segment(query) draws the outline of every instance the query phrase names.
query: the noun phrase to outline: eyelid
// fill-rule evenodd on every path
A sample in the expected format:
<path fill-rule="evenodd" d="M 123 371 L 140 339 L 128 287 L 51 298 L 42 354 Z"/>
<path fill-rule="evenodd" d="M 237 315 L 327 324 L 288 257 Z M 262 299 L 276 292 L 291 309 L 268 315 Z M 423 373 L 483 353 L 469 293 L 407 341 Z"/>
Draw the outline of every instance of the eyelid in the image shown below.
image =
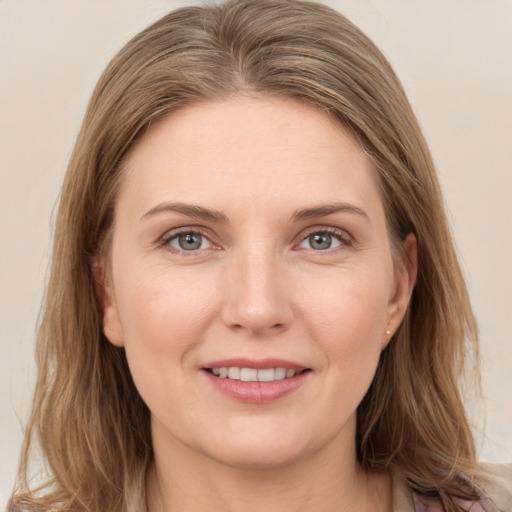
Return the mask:
<path fill-rule="evenodd" d="M 354 238 L 346 231 L 342 229 L 329 226 L 312 226 L 300 234 L 299 239 L 296 245 L 297 246 L 303 242 L 310 236 L 317 233 L 327 233 L 334 236 L 336 238 L 342 243 L 342 246 L 337 248 L 332 249 L 328 249 L 324 251 L 314 251 L 317 252 L 323 252 L 327 253 L 330 251 L 342 249 L 354 245 Z"/>
<path fill-rule="evenodd" d="M 219 248 L 212 239 L 213 238 L 211 232 L 199 226 L 181 226 L 167 231 L 158 239 L 158 246 L 174 254 L 195 255 L 206 250 Z M 184 234 L 194 234 L 199 235 L 208 240 L 212 247 L 201 249 L 186 251 L 171 246 L 170 241 Z"/>
<path fill-rule="evenodd" d="M 176 254 L 180 254 L 193 255 L 209 249 L 220 249 L 219 244 L 214 243 L 211 231 L 200 226 L 187 225 L 174 228 L 167 231 L 158 239 L 158 245 L 166 250 Z M 317 233 L 327 233 L 334 236 L 342 243 L 341 247 L 322 251 L 326 253 L 333 250 L 337 250 L 352 246 L 355 242 L 353 237 L 345 230 L 331 226 L 319 226 L 312 226 L 301 232 L 295 245 L 296 247 L 307 239 L 311 235 Z M 200 249 L 193 251 L 185 251 L 170 246 L 169 242 L 173 239 L 181 235 L 189 233 L 201 235 L 208 240 L 212 247 L 207 249 Z"/>

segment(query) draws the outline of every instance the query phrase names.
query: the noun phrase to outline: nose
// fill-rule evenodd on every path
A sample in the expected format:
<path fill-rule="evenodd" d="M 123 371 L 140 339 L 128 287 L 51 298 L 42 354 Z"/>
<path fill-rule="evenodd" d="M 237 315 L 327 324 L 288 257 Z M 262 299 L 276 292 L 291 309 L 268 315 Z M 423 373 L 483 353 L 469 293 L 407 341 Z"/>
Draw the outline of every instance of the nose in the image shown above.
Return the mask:
<path fill-rule="evenodd" d="M 224 324 L 231 329 L 243 331 L 250 335 L 260 337 L 273 335 L 288 329 L 293 316 L 290 293 L 288 274 L 276 255 L 256 254 L 252 253 L 239 258 L 228 271 L 229 275 L 225 283 L 224 294 L 225 298 L 222 315 Z"/>

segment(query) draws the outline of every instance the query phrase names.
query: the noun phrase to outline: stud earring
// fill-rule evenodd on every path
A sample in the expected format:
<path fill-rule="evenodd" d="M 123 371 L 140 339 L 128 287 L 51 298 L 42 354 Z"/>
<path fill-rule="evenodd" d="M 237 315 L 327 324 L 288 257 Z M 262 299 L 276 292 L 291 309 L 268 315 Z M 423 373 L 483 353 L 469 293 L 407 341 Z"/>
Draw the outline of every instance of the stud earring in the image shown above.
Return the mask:
<path fill-rule="evenodd" d="M 385 332 L 387 335 L 391 334 L 391 331 L 390 330 L 386 330 Z"/>

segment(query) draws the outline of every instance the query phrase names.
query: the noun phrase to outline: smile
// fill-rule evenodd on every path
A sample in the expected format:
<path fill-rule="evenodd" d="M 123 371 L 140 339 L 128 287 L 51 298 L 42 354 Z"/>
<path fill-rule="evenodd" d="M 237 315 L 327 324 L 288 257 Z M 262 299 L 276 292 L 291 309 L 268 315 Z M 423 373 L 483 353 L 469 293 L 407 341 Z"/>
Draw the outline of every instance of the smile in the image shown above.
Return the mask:
<path fill-rule="evenodd" d="M 272 382 L 291 378 L 307 370 L 299 370 L 288 368 L 276 367 L 278 368 L 266 368 L 260 369 L 244 367 L 215 367 L 207 370 L 214 375 L 221 378 L 225 378 L 233 380 L 239 380 L 245 382 Z"/>
<path fill-rule="evenodd" d="M 202 373 L 213 388 L 228 398 L 244 403 L 263 404 L 272 402 L 298 391 L 309 379 L 312 373 L 312 369 L 291 361 L 273 358 L 258 360 L 242 358 L 229 359 L 213 361 L 202 367 Z"/>

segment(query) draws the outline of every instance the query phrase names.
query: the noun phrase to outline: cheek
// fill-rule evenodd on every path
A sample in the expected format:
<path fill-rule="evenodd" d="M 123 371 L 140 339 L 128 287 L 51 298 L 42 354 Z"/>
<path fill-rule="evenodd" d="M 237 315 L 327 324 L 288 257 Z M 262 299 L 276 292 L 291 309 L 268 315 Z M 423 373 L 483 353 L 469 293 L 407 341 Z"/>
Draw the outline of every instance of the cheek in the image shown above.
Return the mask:
<path fill-rule="evenodd" d="M 309 287 L 309 291 L 303 298 L 302 310 L 312 328 L 324 332 L 326 339 L 339 338 L 340 341 L 370 341 L 376 337 L 380 339 L 385 330 L 392 277 L 385 275 L 378 275 L 374 273 L 358 273 L 344 272 L 337 276 L 331 276 L 321 282 L 317 281 L 314 286 Z"/>
<path fill-rule="evenodd" d="M 164 269 L 154 268 L 147 271 L 142 271 L 125 274 L 132 276 L 117 287 L 120 320 L 123 330 L 125 346 L 128 352 L 137 352 L 140 357 L 153 354 L 156 358 L 168 354 L 184 354 L 199 341 L 205 328 L 218 309 L 210 281 L 204 276 L 192 276 L 186 268 L 184 272 L 172 273 Z"/>
<path fill-rule="evenodd" d="M 169 390 L 175 390 L 173 402 L 178 408 L 185 408 L 181 396 L 187 396 L 186 390 L 191 387 L 187 379 L 194 373 L 177 371 L 181 369 L 193 369 L 193 359 L 190 355 L 203 340 L 208 325 L 216 314 L 217 306 L 214 301 L 215 294 L 209 292 L 208 283 L 203 280 L 202 286 L 198 287 L 195 279 L 191 279 L 178 273 L 173 274 L 153 269 L 148 272 L 130 273 L 131 277 L 118 284 L 116 291 L 119 297 L 119 314 L 123 332 L 125 349 L 131 373 L 137 388 L 143 399 L 152 411 L 165 415 L 162 404 L 169 408 Z"/>
<path fill-rule="evenodd" d="M 392 277 L 390 273 L 379 274 L 374 272 L 356 273 L 348 272 L 344 275 L 333 276 L 321 286 L 310 287 L 308 297 L 301 308 L 308 330 L 327 366 L 335 371 L 330 373 L 330 378 L 349 389 L 354 389 L 355 394 L 361 398 L 372 380 L 380 355 L 387 325 L 387 308 Z"/>

